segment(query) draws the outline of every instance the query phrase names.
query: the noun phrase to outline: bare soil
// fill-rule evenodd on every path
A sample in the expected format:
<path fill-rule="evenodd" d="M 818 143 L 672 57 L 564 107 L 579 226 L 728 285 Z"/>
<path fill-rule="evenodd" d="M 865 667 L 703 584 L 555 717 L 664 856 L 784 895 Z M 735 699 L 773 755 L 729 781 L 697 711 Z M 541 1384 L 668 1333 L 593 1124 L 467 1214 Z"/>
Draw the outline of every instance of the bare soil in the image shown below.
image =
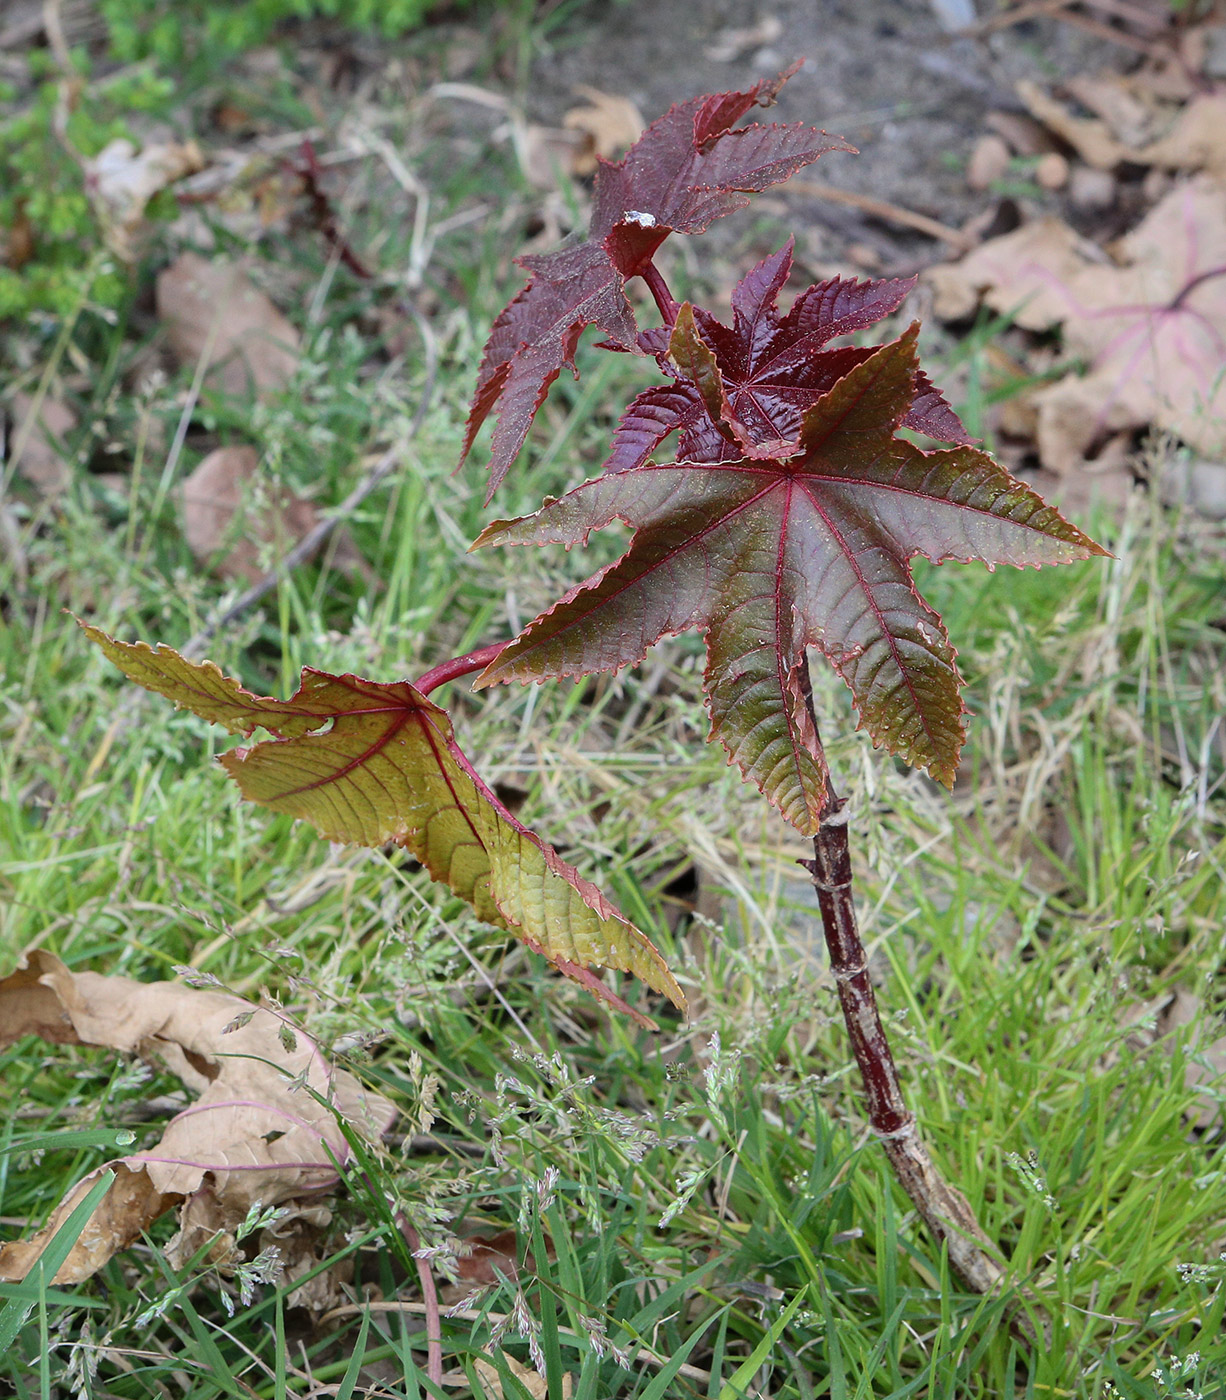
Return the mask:
<path fill-rule="evenodd" d="M 813 169 L 814 178 L 897 204 L 955 226 L 990 204 L 993 196 L 969 190 L 965 180 L 966 161 L 990 110 L 1023 111 L 1013 85 L 1023 76 L 1049 83 L 1065 76 L 1129 64 L 1130 50 L 1051 18 L 1029 21 L 980 39 L 945 33 L 930 5 L 919 0 L 781 0 L 757 12 L 732 0 L 617 0 L 583 6 L 534 64 L 527 106 L 534 119 L 555 124 L 575 101 L 575 86 L 585 84 L 632 98 L 649 121 L 673 102 L 697 93 L 745 88 L 803 58 L 804 65 L 783 91 L 771 119 L 815 123 L 856 145 L 859 157 L 831 153 Z M 868 245 L 892 269 L 943 255 L 939 244 L 846 207 L 789 193 L 788 218 L 809 234 L 810 256 L 842 257 L 848 244 Z M 729 30 L 753 26 L 770 16 L 779 21 L 779 37 L 766 44 L 752 44 L 731 60 L 711 56 Z"/>

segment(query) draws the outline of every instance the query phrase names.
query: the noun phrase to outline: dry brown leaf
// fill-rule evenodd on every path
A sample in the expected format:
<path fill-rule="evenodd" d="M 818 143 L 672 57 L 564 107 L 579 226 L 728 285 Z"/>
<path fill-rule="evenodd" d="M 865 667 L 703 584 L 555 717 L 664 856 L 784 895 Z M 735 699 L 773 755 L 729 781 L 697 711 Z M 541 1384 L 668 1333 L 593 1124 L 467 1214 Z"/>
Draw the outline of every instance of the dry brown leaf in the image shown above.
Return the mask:
<path fill-rule="evenodd" d="M 515 1379 L 535 1400 L 546 1400 L 548 1393 L 548 1382 L 539 1372 L 504 1352 L 501 1357 Z M 492 1362 L 475 1356 L 473 1364 L 488 1395 L 500 1400 L 504 1394 L 501 1378 L 498 1368 Z M 573 1390 L 573 1376 L 568 1372 L 563 1375 L 561 1392 L 562 1400 L 569 1400 Z"/>
<path fill-rule="evenodd" d="M 278 1014 L 227 993 L 70 970 L 53 954 L 35 949 L 0 984 L 0 1046 L 32 1034 L 56 1043 L 103 1046 L 165 1064 L 198 1098 L 173 1119 L 154 1148 L 106 1164 L 79 1182 L 56 1208 L 45 1228 L 29 1240 L 0 1244 L 0 1280 L 20 1280 L 103 1169 L 115 1171 L 116 1179 L 54 1281 L 80 1283 L 133 1241 L 157 1217 L 181 1202 L 179 1248 L 171 1250 L 182 1260 L 215 1235 L 217 1256 L 224 1260 L 233 1242 L 226 1237 L 256 1203 L 265 1207 L 317 1197 L 337 1183 L 336 1162 L 345 1163 L 350 1153 L 336 1119 L 341 1118 L 372 1139 L 388 1128 L 395 1112 L 386 1100 L 366 1092 L 353 1076 L 330 1066 L 313 1041 Z"/>
<path fill-rule="evenodd" d="M 924 276 L 934 292 L 933 313 L 944 320 L 961 320 L 973 314 L 981 300 L 996 311 L 1012 314 L 1014 323 L 1028 330 L 1045 331 L 1059 324 L 1069 308 L 1064 284 L 1077 276 L 1094 256 L 1106 260 L 1098 248 L 1053 215 L 1024 224 L 1012 232 L 987 241 L 957 262 L 933 266 Z"/>
<path fill-rule="evenodd" d="M 180 362 L 193 367 L 202 361 L 211 369 L 206 382 L 228 394 L 267 396 L 285 388 L 298 364 L 300 338 L 296 329 L 239 266 L 222 261 L 214 261 L 186 252 L 158 275 L 156 286 L 157 313 L 165 326 L 170 347 Z"/>
<path fill-rule="evenodd" d="M 986 116 L 985 125 L 1005 140 L 1013 154 L 1025 157 L 1036 156 L 1056 150 L 1056 142 L 1049 132 L 1035 119 L 1025 114 L 992 109 Z"/>
<path fill-rule="evenodd" d="M 1031 114 L 1052 132 L 1068 143 L 1089 166 L 1109 172 L 1123 163 L 1149 165 L 1169 170 L 1226 175 L 1226 92 L 1197 94 L 1176 113 L 1166 133 L 1155 139 L 1149 138 L 1159 124 L 1159 111 L 1128 78 L 1075 78 L 1067 86 L 1080 102 L 1101 115 L 1085 118 L 1074 116 L 1065 105 L 1030 80 L 1019 81 L 1016 89 Z"/>
<path fill-rule="evenodd" d="M 23 266 L 34 257 L 36 250 L 34 226 L 27 213 L 25 202 L 19 199 L 9 218 L 8 226 L 0 229 L 0 263 L 19 272 Z"/>
<path fill-rule="evenodd" d="M 752 50 L 776 43 L 783 33 L 783 24 L 776 15 L 766 15 L 753 26 L 719 29 L 705 50 L 705 55 L 711 62 L 731 62 Z"/>
<path fill-rule="evenodd" d="M 591 174 L 597 167 L 597 157 L 612 159 L 621 155 L 640 138 L 645 126 L 644 119 L 634 103 L 624 97 L 612 95 L 590 86 L 578 85 L 574 91 L 587 99 L 587 105 L 572 108 L 563 116 L 563 127 L 586 136 L 586 143 L 572 172 L 576 174 Z"/>
<path fill-rule="evenodd" d="M 33 485 L 42 496 L 51 497 L 61 494 L 71 483 L 72 471 L 54 440 L 62 439 L 77 426 L 77 415 L 68 405 L 56 399 L 43 397 L 33 422 L 29 420 L 37 402 L 34 397 L 19 392 L 13 398 L 11 441 L 15 455 L 13 463 L 18 474 Z"/>
<path fill-rule="evenodd" d="M 516 154 L 524 177 L 538 190 L 555 190 L 566 176 L 578 173 L 588 149 L 589 138 L 581 131 L 531 124 L 516 124 L 514 130 Z"/>
<path fill-rule="evenodd" d="M 1226 176 L 1226 93 L 1199 94 L 1183 109 L 1168 133 L 1132 155 L 1129 159 L 1171 170 L 1203 170 L 1219 176 Z"/>
<path fill-rule="evenodd" d="M 1152 138 L 1158 113 L 1156 105 L 1124 75 L 1107 72 L 1095 75 L 1078 75 L 1065 80 L 1064 87 L 1081 105 L 1105 122 L 1112 135 L 1129 148 L 1140 147 Z"/>
<path fill-rule="evenodd" d="M 1177 986 L 1174 990 L 1142 1003 L 1126 1008 L 1121 1017 L 1124 1025 L 1136 1027 L 1128 1036 L 1127 1043 L 1134 1053 L 1146 1049 L 1177 1030 L 1191 1026 L 1205 1014 L 1202 999 L 1185 987 Z M 1204 1045 L 1203 1026 L 1208 1022 L 1206 1017 L 1201 1027 L 1193 1031 L 1186 1044 L 1185 1086 L 1189 1088 L 1205 1085 L 1220 1091 L 1226 1087 L 1226 1036 Z M 1218 1126 L 1223 1118 L 1219 1100 L 1206 1095 L 1199 1099 L 1198 1106 L 1190 1118 L 1195 1126 L 1206 1129 Z"/>
<path fill-rule="evenodd" d="M 286 1308 L 303 1307 L 318 1316 L 349 1301 L 353 1294 L 345 1286 L 351 1284 L 354 1276 L 354 1255 L 348 1255 L 333 1260 L 328 1266 L 308 1277 L 327 1257 L 326 1227 L 331 1223 L 331 1212 L 321 1204 L 301 1209 L 291 1216 L 277 1219 L 259 1233 L 258 1246 L 261 1251 L 271 1246 L 279 1252 L 283 1285 L 289 1288 L 286 1298 Z"/>
<path fill-rule="evenodd" d="M 1202 1031 L 1194 1031 L 1188 1043 L 1188 1062 L 1185 1068 L 1185 1086 L 1192 1088 L 1202 1085 L 1226 1089 L 1226 1036 L 1205 1044 Z M 1178 1029 L 1192 1025 L 1203 1014 L 1204 1008 L 1200 997 L 1182 987 L 1178 987 L 1159 1012 L 1156 1029 L 1159 1036 L 1164 1036 Z M 1200 1128 L 1210 1128 L 1220 1123 L 1222 1116 L 1220 1104 L 1206 1094 L 1199 1099 L 1198 1109 L 1191 1120 Z"/>
<path fill-rule="evenodd" d="M 184 537 L 198 562 L 211 565 L 221 576 L 256 583 L 263 575 L 261 546 L 271 546 L 281 554 L 302 538 L 320 521 L 313 505 L 275 485 L 260 500 L 255 489 L 260 454 L 252 446 L 231 446 L 216 449 L 205 456 L 182 486 L 182 509 Z"/>
<path fill-rule="evenodd" d="M 1097 169 L 1111 170 L 1131 155 L 1130 149 L 1117 139 L 1106 122 L 1100 117 L 1080 118 L 1075 116 L 1059 101 L 1030 79 L 1022 79 L 1016 85 L 1017 93 L 1031 114 L 1047 128 L 1069 144 L 1086 163 Z"/>
<path fill-rule="evenodd" d="M 135 261 L 145 208 L 153 196 L 176 181 L 203 168 L 206 160 L 195 141 L 152 144 L 139 150 L 128 139 L 118 138 L 108 143 L 96 156 L 85 162 L 85 183 L 108 246 L 123 262 Z"/>
<path fill-rule="evenodd" d="M 1036 395 L 1039 452 L 1044 465 L 1060 473 L 1076 468 L 1095 445 L 1115 433 L 1153 425 L 1178 437 L 1203 456 L 1214 459 L 1226 452 L 1226 377 L 1222 373 L 1226 321 L 1226 185 L 1204 174 L 1173 188 L 1113 250 L 1118 261 L 1112 264 L 1057 219 L 1044 219 L 983 245 L 958 263 L 931 270 L 935 313 L 946 318 L 967 315 L 979 298 L 1029 329 L 1062 328 L 1067 351 L 1089 363 L 1085 376 L 1070 375 Z"/>

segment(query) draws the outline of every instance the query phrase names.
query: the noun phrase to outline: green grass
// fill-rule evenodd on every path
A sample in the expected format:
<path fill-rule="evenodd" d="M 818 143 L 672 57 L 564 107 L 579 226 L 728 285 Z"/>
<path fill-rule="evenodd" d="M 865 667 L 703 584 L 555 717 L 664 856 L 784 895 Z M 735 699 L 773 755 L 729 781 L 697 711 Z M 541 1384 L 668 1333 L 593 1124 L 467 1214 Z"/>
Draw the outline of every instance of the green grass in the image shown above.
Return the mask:
<path fill-rule="evenodd" d="M 1009 1279 L 1051 1319 L 1052 1344 L 1032 1355 L 1008 1333 L 1004 1299 L 963 1293 L 868 1136 L 809 892 L 793 862 L 804 850 L 706 744 L 697 640 L 669 640 L 637 672 L 570 685 L 443 696 L 483 774 L 526 792 L 522 816 L 608 891 L 673 957 L 694 1009 L 688 1025 L 653 1004 L 662 1032 L 639 1033 L 485 927 L 419 872 L 382 853 L 331 849 L 305 828 L 239 804 L 204 725 L 124 686 L 63 613 L 65 607 L 125 637 L 181 643 L 223 604 L 224 587 L 190 560 L 172 489 L 212 440 L 259 441 L 272 473 L 332 505 L 405 428 L 424 385 L 420 355 L 374 330 L 379 293 L 327 268 L 324 252 L 307 235 L 267 245 L 307 339 L 300 381 L 274 404 L 207 403 L 173 473 L 163 470 L 190 372 L 134 396 L 127 389 L 145 335 L 135 299 L 110 323 L 82 303 L 70 333 L 37 344 L 32 380 L 84 364 L 72 491 L 54 506 L 17 500 L 25 577 L 0 562 L 0 965 L 35 943 L 81 968 L 154 980 L 187 963 L 246 995 L 273 994 L 324 1044 L 362 1032 L 378 1037 L 352 1066 L 403 1111 L 395 1139 L 356 1152 L 313 1267 L 326 1321 L 259 1263 L 269 1222 L 249 1221 L 238 1273 L 165 1261 L 170 1217 L 82 1286 L 0 1285 L 0 1330 L 21 1316 L 0 1374 L 18 1397 L 428 1396 L 421 1290 L 394 1212 L 404 1211 L 446 1279 L 454 1236 L 511 1229 L 539 1266 L 460 1303 L 443 1328 L 449 1394 L 491 1394 L 490 1356 L 508 1396 L 521 1394 L 506 1358 L 539 1367 L 557 1400 L 569 1375 L 574 1399 L 1092 1397 L 1226 1395 L 1226 1138 L 1192 1120 L 1226 1093 L 1185 1078 L 1226 1009 L 1226 795 L 1224 779 L 1226 532 L 1138 502 L 1124 523 L 1097 522 L 1116 558 L 1044 572 L 924 567 L 923 587 L 957 642 L 975 716 L 964 775 L 952 797 L 870 749 L 834 676 L 819 677 L 818 702 L 833 763 L 852 801 L 861 911 L 906 1089 L 934 1155 L 1011 1261 Z M 299 570 L 209 650 L 250 685 L 286 692 L 304 663 L 391 679 L 508 632 L 589 565 L 555 551 L 462 553 L 485 519 L 478 462 L 451 476 L 482 336 L 507 289 L 506 236 L 489 217 L 445 240 L 427 272 L 443 368 L 423 427 L 398 472 L 348 523 L 375 585 L 317 563 Z M 119 1133 L 154 1142 L 179 1081 L 107 1053 L 25 1041 L 0 1053 L 0 1211 L 6 1232 L 38 1226 L 71 1183 L 121 1151 Z M 580 383 L 559 382 L 498 513 L 521 512 L 593 468 L 637 367 L 588 354 Z M 430 170 L 433 218 L 446 218 L 513 174 L 474 165 Z M 373 162 L 355 176 L 354 238 L 379 227 L 381 178 Z M 1200 999 L 1193 1025 L 1155 1039 L 1152 1018 L 1177 985 Z M 127 494 L 92 475 L 103 442 L 128 464 L 147 448 Z M 384 216 L 380 266 L 403 266 L 412 226 Z"/>

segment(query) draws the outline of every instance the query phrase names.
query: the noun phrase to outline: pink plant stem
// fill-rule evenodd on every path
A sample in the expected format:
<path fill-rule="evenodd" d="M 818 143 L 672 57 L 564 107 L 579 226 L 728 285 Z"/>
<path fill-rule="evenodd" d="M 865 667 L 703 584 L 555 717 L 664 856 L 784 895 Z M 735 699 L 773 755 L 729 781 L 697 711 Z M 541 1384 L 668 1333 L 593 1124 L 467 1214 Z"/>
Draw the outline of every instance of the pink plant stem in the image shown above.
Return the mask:
<path fill-rule="evenodd" d="M 899 1180 L 939 1244 L 946 1244 L 951 1266 L 967 1287 L 980 1294 L 995 1290 L 1003 1276 L 997 1249 L 982 1231 L 966 1198 L 942 1178 L 919 1135 L 915 1119 L 904 1100 L 889 1042 L 879 1014 L 853 902 L 853 879 L 848 836 L 849 812 L 844 800 L 838 797 L 828 777 L 812 861 L 801 861 L 813 878 L 833 974 L 853 1051 L 863 1080 L 869 1120 Z M 817 728 L 807 672 L 802 670 L 802 688 L 811 719 Z M 1024 1319 L 1020 1321 L 1025 1334 L 1033 1338 Z"/>
<path fill-rule="evenodd" d="M 443 684 L 484 668 L 494 660 L 508 643 L 498 642 L 441 663 L 430 670 L 413 683 L 415 689 L 422 695 L 427 695 Z"/>
<path fill-rule="evenodd" d="M 664 278 L 653 262 L 649 261 L 638 269 L 638 274 L 646 283 L 667 326 L 672 326 L 675 322 L 679 303 L 673 298 Z"/>
<path fill-rule="evenodd" d="M 396 1221 L 415 1260 L 425 1311 L 427 1338 L 427 1376 L 436 1387 L 443 1384 L 443 1367 L 441 1337 L 441 1317 L 438 1294 L 428 1261 L 418 1256 L 420 1239 L 415 1229 L 401 1210 L 396 1215 Z"/>
<path fill-rule="evenodd" d="M 1171 310 L 1179 310 L 1193 291 L 1207 281 L 1226 275 L 1226 264 L 1206 270 L 1191 278 L 1171 301 L 1166 309 Z"/>

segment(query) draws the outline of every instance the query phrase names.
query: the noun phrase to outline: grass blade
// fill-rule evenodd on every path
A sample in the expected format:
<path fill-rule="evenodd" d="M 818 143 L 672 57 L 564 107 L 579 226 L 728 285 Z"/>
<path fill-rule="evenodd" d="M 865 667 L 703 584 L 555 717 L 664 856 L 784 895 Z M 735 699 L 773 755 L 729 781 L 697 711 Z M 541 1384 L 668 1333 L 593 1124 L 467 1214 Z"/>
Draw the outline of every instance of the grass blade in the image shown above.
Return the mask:
<path fill-rule="evenodd" d="M 720 1391 L 719 1400 L 739 1400 L 754 1375 L 774 1349 L 783 1333 L 800 1307 L 806 1295 L 806 1290 L 801 1290 L 796 1295 L 763 1336 L 748 1359 L 740 1365 Z"/>
<path fill-rule="evenodd" d="M 114 1178 L 114 1173 L 108 1170 L 102 1173 L 96 1183 L 72 1211 L 48 1244 L 23 1282 L 15 1288 L 29 1291 L 11 1296 L 0 1315 L 0 1355 L 12 1345 L 31 1310 L 39 1303 L 46 1304 L 48 1285 L 68 1257 L 94 1210 L 106 1194 Z"/>

